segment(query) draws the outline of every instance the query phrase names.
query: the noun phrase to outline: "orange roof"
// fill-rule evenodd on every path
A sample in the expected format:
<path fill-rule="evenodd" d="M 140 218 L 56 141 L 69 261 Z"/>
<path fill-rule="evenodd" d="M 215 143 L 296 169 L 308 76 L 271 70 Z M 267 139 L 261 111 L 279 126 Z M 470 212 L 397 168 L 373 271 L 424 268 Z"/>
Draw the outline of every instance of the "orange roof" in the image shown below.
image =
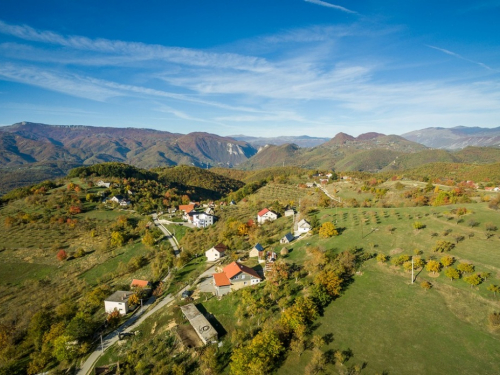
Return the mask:
<path fill-rule="evenodd" d="M 220 272 L 222 273 L 217 273 L 213 274 L 214 281 L 216 286 L 228 286 L 231 284 L 230 281 L 224 272 Z"/>
<path fill-rule="evenodd" d="M 255 270 L 244 265 L 240 264 L 237 262 L 233 262 L 228 265 L 228 266 L 224 267 L 223 271 L 227 277 L 229 279 L 233 277 L 241 272 L 251 275 L 257 278 L 261 279 L 261 278 Z"/>
<path fill-rule="evenodd" d="M 187 213 L 188 213 L 194 210 L 195 206 L 194 204 L 190 204 L 188 205 L 179 205 L 179 210 L 183 211 Z"/>
<path fill-rule="evenodd" d="M 265 208 L 259 212 L 258 215 L 258 216 L 262 216 L 266 214 L 266 213 L 270 211 L 266 208 Z"/>
<path fill-rule="evenodd" d="M 131 287 L 147 287 L 149 283 L 149 282 L 145 280 L 133 279 L 131 285 Z"/>

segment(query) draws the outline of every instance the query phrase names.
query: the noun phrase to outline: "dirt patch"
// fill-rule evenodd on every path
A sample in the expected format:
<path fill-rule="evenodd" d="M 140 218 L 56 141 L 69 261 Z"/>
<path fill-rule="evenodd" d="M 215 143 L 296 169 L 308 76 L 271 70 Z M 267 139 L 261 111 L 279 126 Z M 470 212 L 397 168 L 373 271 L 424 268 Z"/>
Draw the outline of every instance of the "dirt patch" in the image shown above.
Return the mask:
<path fill-rule="evenodd" d="M 403 252 L 403 249 L 399 248 L 397 248 L 390 251 L 391 256 L 392 255 L 394 255 L 399 254 Z"/>
<path fill-rule="evenodd" d="M 433 278 L 437 278 L 441 275 L 438 273 L 434 274 L 432 273 L 428 273 L 427 276 Z"/>
<path fill-rule="evenodd" d="M 190 325 L 178 325 L 177 328 L 177 333 L 182 342 L 183 345 L 188 348 L 191 348 L 203 346 L 202 342 L 199 338 L 193 327 Z"/>

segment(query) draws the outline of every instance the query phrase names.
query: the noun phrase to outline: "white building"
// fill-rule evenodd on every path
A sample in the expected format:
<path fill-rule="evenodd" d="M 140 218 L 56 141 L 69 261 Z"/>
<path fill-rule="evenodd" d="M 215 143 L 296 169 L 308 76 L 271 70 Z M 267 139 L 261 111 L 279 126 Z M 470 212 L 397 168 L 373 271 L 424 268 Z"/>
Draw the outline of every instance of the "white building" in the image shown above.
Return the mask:
<path fill-rule="evenodd" d="M 105 182 L 102 180 L 101 180 L 97 182 L 97 186 L 102 187 L 109 188 L 111 184 L 112 183 L 106 182 Z"/>
<path fill-rule="evenodd" d="M 293 216 L 295 214 L 295 210 L 291 208 L 289 209 L 288 209 L 284 212 L 284 216 L 286 217 Z"/>
<path fill-rule="evenodd" d="M 130 203 L 130 201 L 126 200 L 124 197 L 120 195 L 116 195 L 109 199 L 112 202 L 117 203 L 121 206 L 124 207 L 129 205 Z"/>
<path fill-rule="evenodd" d="M 115 309 L 119 311 L 121 315 L 125 315 L 129 311 L 128 298 L 135 293 L 134 292 L 128 291 L 117 291 L 104 300 L 106 314 L 107 313 L 112 313 Z"/>
<path fill-rule="evenodd" d="M 225 255 L 225 251 L 227 250 L 226 246 L 222 244 L 218 244 L 205 252 L 206 257 L 208 262 L 214 262 L 216 261 Z"/>
<path fill-rule="evenodd" d="M 297 229 L 296 233 L 300 235 L 301 234 L 303 234 L 309 232 L 312 228 L 310 224 L 307 220 L 303 219 L 297 223 Z"/>
<path fill-rule="evenodd" d="M 216 219 L 214 215 L 208 214 L 203 212 L 199 212 L 194 211 L 187 213 L 187 218 L 189 222 L 190 222 L 194 225 L 199 228 L 205 228 L 211 225 L 213 225 Z"/>
<path fill-rule="evenodd" d="M 260 224 L 262 224 L 267 221 L 273 221 L 277 219 L 279 217 L 278 216 L 275 212 L 271 211 L 266 208 L 265 208 L 259 212 L 257 217 L 259 225 Z"/>

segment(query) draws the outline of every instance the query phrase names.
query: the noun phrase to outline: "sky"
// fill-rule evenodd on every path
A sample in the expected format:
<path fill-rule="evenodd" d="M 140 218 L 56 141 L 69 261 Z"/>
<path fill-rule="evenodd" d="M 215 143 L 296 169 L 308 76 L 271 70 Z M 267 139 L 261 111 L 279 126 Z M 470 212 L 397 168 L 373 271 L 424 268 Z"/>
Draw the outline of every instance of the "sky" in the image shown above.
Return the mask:
<path fill-rule="evenodd" d="M 0 126 L 26 121 L 50 124 L 149 128 L 179 133 L 202 131 L 223 135 L 278 136 L 282 135 L 332 137 L 339 132 L 355 135 L 373 131 L 388 134 L 400 134 L 429 127 L 475 126 L 492 128 L 500 125 L 500 0 L 383 1 L 311 0 L 165 0 L 135 1 L 1 0 L 0 5 Z"/>

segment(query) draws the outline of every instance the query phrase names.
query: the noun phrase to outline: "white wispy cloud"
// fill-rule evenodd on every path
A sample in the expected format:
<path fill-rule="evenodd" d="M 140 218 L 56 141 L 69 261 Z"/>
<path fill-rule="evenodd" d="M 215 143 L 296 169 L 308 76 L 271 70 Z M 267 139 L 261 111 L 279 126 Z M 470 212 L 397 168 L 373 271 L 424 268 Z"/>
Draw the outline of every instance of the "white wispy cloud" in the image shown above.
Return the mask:
<path fill-rule="evenodd" d="M 92 39 L 82 36 L 64 36 L 51 31 L 39 31 L 27 25 L 10 25 L 0 20 L 0 33 L 11 35 L 24 40 L 52 44 L 79 50 L 134 56 L 137 60 L 161 60 L 188 65 L 204 67 L 211 67 L 215 66 L 240 70 L 257 71 L 268 70 L 268 65 L 265 59 L 251 56 L 246 56 L 230 53 L 214 53 L 185 48 L 175 47 L 168 47 L 160 45 L 150 45 L 142 43 L 103 39 Z"/>
<path fill-rule="evenodd" d="M 466 61 L 480 66 L 491 71 L 499 71 L 495 69 L 494 69 L 487 65 L 481 62 L 480 62 L 466 58 L 459 54 L 446 49 L 430 45 L 425 45 L 428 47 L 442 52 L 446 54 L 457 58 Z"/>
<path fill-rule="evenodd" d="M 305 0 L 303 1 L 311 3 L 325 7 L 336 9 L 344 12 L 353 14 L 357 14 L 357 12 L 351 10 L 341 6 L 332 4 L 329 3 L 321 0 Z"/>

